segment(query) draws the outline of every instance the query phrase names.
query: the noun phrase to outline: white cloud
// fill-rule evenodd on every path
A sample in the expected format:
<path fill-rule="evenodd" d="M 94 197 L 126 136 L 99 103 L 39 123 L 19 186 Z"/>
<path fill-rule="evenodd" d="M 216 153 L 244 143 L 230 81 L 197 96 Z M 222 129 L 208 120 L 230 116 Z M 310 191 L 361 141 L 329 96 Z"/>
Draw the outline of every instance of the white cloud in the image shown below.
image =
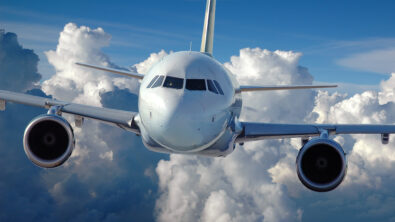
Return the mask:
<path fill-rule="evenodd" d="M 272 52 L 268 50 L 246 48 L 239 51 L 241 56 L 232 56 L 230 62 L 224 64 L 226 68 L 236 75 L 240 83 L 246 85 L 271 85 L 276 84 L 280 85 L 295 84 L 295 85 L 312 84 L 313 78 L 306 68 L 298 65 L 301 54 L 290 51 L 288 52 L 279 50 Z M 303 90 L 301 91 L 287 91 L 248 93 L 243 95 L 243 103 L 244 109 L 240 118 L 257 121 L 268 121 L 293 122 L 302 122 L 306 115 L 311 112 L 313 105 L 310 101 L 314 100 L 315 92 Z M 291 103 L 286 101 L 292 101 Z"/>
<path fill-rule="evenodd" d="M 107 46 L 111 37 L 100 28 L 93 30 L 87 27 L 77 27 L 74 23 L 69 23 L 64 28 L 60 35 L 58 45 L 56 51 L 50 51 L 46 52 L 49 63 L 55 67 L 57 73 L 48 80 L 43 83 L 43 91 L 54 96 L 59 99 L 69 101 L 73 101 L 85 104 L 96 105 L 100 105 L 100 92 L 110 91 L 112 88 L 110 75 L 102 72 L 97 72 L 75 65 L 76 62 L 83 62 L 91 64 L 104 65 L 109 65 L 109 59 L 101 52 L 101 48 Z"/>
<path fill-rule="evenodd" d="M 155 53 L 151 53 L 149 57 L 144 61 L 134 65 L 130 68 L 137 72 L 143 74 L 144 74 L 148 73 L 149 69 L 158 62 L 164 57 L 168 55 L 164 50 L 159 51 L 161 52 Z"/>
<path fill-rule="evenodd" d="M 156 191 L 155 177 L 144 175 L 145 169 L 153 169 L 160 158 L 166 158 L 166 156 L 149 152 L 144 148 L 140 138 L 120 129 L 104 125 L 94 121 L 86 120 L 82 128 L 74 128 L 76 139 L 76 148 L 70 158 L 63 166 L 50 170 L 45 170 L 37 167 L 28 161 L 23 153 L 20 141 L 27 123 L 35 116 L 47 112 L 43 109 L 9 104 L 8 109 L 0 114 L 0 151 L 3 157 L 0 187 L 0 192 L 8 195 L 1 195 L 1 203 L 14 202 L 0 212 L 0 220 L 22 221 L 26 219 L 45 221 L 84 221 L 88 219 L 98 221 L 126 221 L 132 218 L 143 221 L 153 221 L 154 200 Z M 87 27 L 78 27 L 71 23 L 66 25 L 60 36 L 56 51 L 47 52 L 48 59 L 56 70 L 56 74 L 43 83 L 42 87 L 45 92 L 59 99 L 100 106 L 107 106 L 131 110 L 137 109 L 137 95 L 130 92 L 138 92 L 139 83 L 135 80 L 94 71 L 75 66 L 74 62 L 79 61 L 116 67 L 100 49 L 109 43 L 110 37 L 101 28 L 91 29 Z M 28 85 L 34 83 L 29 75 L 36 74 L 34 69 L 29 69 L 22 83 Z M 0 70 L 3 81 L 13 78 Z M 19 68 L 30 67 L 30 63 L 22 63 Z M 46 95 L 40 90 L 35 90 L 35 94 Z M 23 115 L 14 115 L 20 112 L 23 107 Z M 27 177 L 29 184 L 24 181 Z"/>
<path fill-rule="evenodd" d="M 388 74 L 395 71 L 395 65 L 394 61 L 395 53 L 395 48 L 388 48 L 386 49 L 382 49 L 376 50 L 360 53 L 354 54 L 344 58 L 338 60 L 337 63 L 340 65 L 350 68 L 365 71 L 380 73 L 384 74 Z"/>
<path fill-rule="evenodd" d="M 158 217 L 158 221 L 217 221 L 218 219 L 236 221 L 259 221 L 264 219 L 270 221 L 288 221 L 297 216 L 297 210 L 293 209 L 292 203 L 285 193 L 283 188 L 270 182 L 270 177 L 266 174 L 261 172 L 268 167 L 259 154 L 242 149 L 238 149 L 233 155 L 223 159 L 213 159 L 189 156 L 171 155 L 170 161 L 162 161 L 158 164 L 157 171 L 160 180 L 160 188 L 163 193 L 157 203 Z"/>
<path fill-rule="evenodd" d="M 172 155 L 169 161 L 162 161 L 158 164 L 157 171 L 159 177 L 161 196 L 157 202 L 158 220 L 163 221 L 181 220 L 212 221 L 220 219 L 239 221 L 295 221 L 299 220 L 308 221 L 358 220 L 363 221 L 380 220 L 385 221 L 393 217 L 394 207 L 388 207 L 395 195 L 391 188 L 395 185 L 393 173 L 395 151 L 393 147 L 394 139 L 386 146 L 381 145 L 379 135 L 348 135 L 335 137 L 337 141 L 344 146 L 349 162 L 348 174 L 343 184 L 334 191 L 326 194 L 312 192 L 303 187 L 296 176 L 295 161 L 300 146 L 300 140 L 294 139 L 274 140 L 246 143 L 225 159 L 210 159 L 199 157 Z M 243 95 L 244 105 L 242 119 L 250 121 L 285 122 L 349 123 L 395 124 L 395 106 L 393 102 L 395 83 L 393 77 L 382 83 L 380 92 L 368 91 L 350 96 L 339 93 L 329 93 L 325 91 L 302 91 L 262 93 L 247 93 Z M 224 64 L 228 69 L 235 73 L 241 84 L 308 84 L 312 82 L 312 78 L 305 68 L 298 66 L 299 53 L 253 49 L 242 49 L 239 56 L 232 56 L 231 62 Z M 353 214 L 356 209 L 364 213 L 359 215 Z"/>
<path fill-rule="evenodd" d="M 379 93 L 379 103 L 381 104 L 385 104 L 391 102 L 395 102 L 395 72 L 393 73 L 392 73 L 390 78 L 387 80 L 382 82 L 381 85 L 381 90 Z"/>
<path fill-rule="evenodd" d="M 5 170 L 0 175 L 7 179 L 1 180 L 0 185 L 3 200 L 17 200 L 0 213 L 0 218 L 7 218 L 7 212 L 23 212 L 21 206 L 35 210 L 24 214 L 31 218 L 46 214 L 51 221 L 57 219 L 83 221 L 87 219 L 120 221 L 138 218 L 145 221 L 153 219 L 152 206 L 157 195 L 153 183 L 157 182 L 160 190 L 159 197 L 156 201 L 156 220 L 163 221 L 331 221 L 337 220 L 388 221 L 394 218 L 395 195 L 393 191 L 395 180 L 393 173 L 395 160 L 394 139 L 386 147 L 380 144 L 379 136 L 366 135 L 340 136 L 335 139 L 344 146 L 349 158 L 349 170 L 345 181 L 338 189 L 326 194 L 320 194 L 309 191 L 298 181 L 295 170 L 295 159 L 301 142 L 297 139 L 271 140 L 247 143 L 225 158 L 206 158 L 193 156 L 171 155 L 169 160 L 161 160 L 156 167 L 158 182 L 152 172 L 157 161 L 165 156 L 146 151 L 142 146 L 140 139 L 118 129 L 101 125 L 92 121 L 86 121 L 82 129 L 75 128 L 77 147 L 71 159 L 62 167 L 52 170 L 39 170 L 33 166 L 15 167 L 28 161 L 23 155 L 7 155 L 12 150 L 22 150 L 21 145 L 14 145 L 17 149 L 7 149 L 16 141 L 1 140 L 1 154 L 6 157 L 1 166 L 5 169 L 29 170 L 23 172 L 30 179 L 29 185 L 18 180 Z M 395 110 L 394 99 L 395 77 L 394 73 L 390 79 L 381 83 L 381 91 L 368 91 L 348 97 L 340 93 L 329 93 L 324 91 L 262 92 L 244 94 L 244 107 L 242 119 L 252 121 L 282 122 L 353 123 L 395 123 Z M 56 74 L 43 84 L 43 91 L 60 99 L 96 105 L 110 105 L 121 106 L 136 102 L 137 97 L 129 92 L 137 92 L 138 84 L 135 80 L 115 77 L 108 74 L 74 66 L 76 61 L 116 67 L 100 49 L 109 44 L 110 36 L 101 29 L 93 29 L 67 24 L 61 34 L 56 51 L 47 52 L 48 60 L 55 66 Z M 235 74 L 242 84 L 310 84 L 314 81 L 307 69 L 298 65 L 301 54 L 292 52 L 256 49 L 242 49 L 239 56 L 233 56 L 225 66 Z M 17 133 L 12 131 L 24 127 L 23 119 L 31 117 L 11 115 L 16 110 L 12 108 L 0 122 L 1 129 L 7 129 L 8 121 L 14 123 L 15 129 L 1 130 L 3 138 L 14 138 Z M 133 67 L 143 74 L 167 52 L 154 53 L 145 61 Z M 41 195 L 32 195 L 36 190 Z"/>
<path fill-rule="evenodd" d="M 250 143 L 246 143 L 244 147 L 240 147 L 232 154 L 224 159 L 220 158 L 208 159 L 208 158 L 171 155 L 170 161 L 161 161 L 157 168 L 161 189 L 163 193 L 157 204 L 159 216 L 159 221 L 190 220 L 214 221 L 220 219 L 238 221 L 260 221 L 264 219 L 268 221 L 290 221 L 300 217 L 302 211 L 292 203 L 283 185 L 272 181 L 281 181 L 285 178 L 289 178 L 287 174 L 293 172 L 291 178 L 293 182 L 297 181 L 294 169 L 287 162 L 282 164 L 291 168 L 283 171 L 279 178 L 269 176 L 279 170 L 276 167 L 277 162 L 289 155 L 295 158 L 298 151 L 292 145 L 290 139 L 281 141 L 269 141 Z M 280 51 L 272 51 L 257 49 L 242 49 L 239 56 L 233 56 L 230 63 L 225 64 L 226 68 L 235 73 L 241 84 L 311 84 L 312 78 L 305 68 L 298 66 L 298 61 L 301 55 L 297 53 Z M 301 91 L 293 95 L 288 92 L 252 93 L 243 95 L 245 110 L 244 108 L 242 118 L 252 121 L 301 121 L 312 111 L 315 91 Z M 301 190 L 300 183 L 293 183 Z M 210 210 L 212 206 L 218 211 Z"/>
<path fill-rule="evenodd" d="M 93 121 L 87 120 L 82 128 L 74 128 L 77 142 L 75 151 L 63 168 L 63 179 L 51 173 L 44 176 L 49 190 L 53 190 L 52 197 L 60 203 L 58 207 L 67 206 L 67 211 L 75 213 L 77 209 L 85 208 L 90 204 L 89 211 L 79 213 L 74 217 L 84 222 L 84 218 L 91 218 L 91 214 L 101 220 L 117 221 L 129 219 L 133 216 L 142 220 L 152 220 L 152 214 L 155 186 L 152 177 L 146 175 L 147 169 L 155 168 L 155 164 L 162 155 L 154 154 L 144 148 L 140 138 L 122 130 Z M 102 52 L 102 48 L 108 45 L 111 38 L 102 28 L 93 29 L 83 26 L 79 27 L 72 23 L 68 23 L 60 34 L 58 46 L 55 51 L 46 52 L 49 62 L 56 68 L 56 74 L 42 84 L 44 92 L 50 94 L 59 99 L 98 106 L 108 106 L 121 109 L 137 111 L 137 95 L 131 93 L 138 93 L 139 84 L 137 80 L 118 76 L 77 66 L 73 63 L 79 62 L 119 68 L 110 61 L 109 57 Z M 139 67 L 146 67 L 145 63 L 151 64 L 167 53 L 161 52 L 151 56 L 147 61 L 140 63 Z M 66 213 L 64 220 L 70 219 L 73 213 Z M 80 198 L 72 192 L 81 192 Z M 102 211 L 97 205 L 101 201 Z M 71 189 L 74 185 L 83 187 Z M 82 196 L 85 201 L 80 201 Z"/>
<path fill-rule="evenodd" d="M 330 93 L 336 93 L 351 95 L 358 94 L 362 93 L 366 91 L 379 91 L 380 89 L 380 85 L 375 84 L 369 85 L 365 85 L 353 83 L 335 82 L 324 82 L 314 81 L 313 84 L 316 85 L 336 85 L 339 87 L 326 89 L 324 90 Z"/>
<path fill-rule="evenodd" d="M 122 89 L 127 87 L 130 91 L 138 93 L 138 80 L 115 76 L 110 74 L 74 65 L 79 62 L 104 66 L 116 67 L 101 50 L 104 47 L 108 46 L 111 36 L 103 31 L 101 28 L 93 29 L 84 26 L 78 27 L 72 23 L 68 23 L 60 34 L 59 41 L 56 51 L 50 51 L 46 52 L 49 63 L 55 67 L 57 73 L 43 83 L 43 90 L 48 94 L 54 95 L 58 99 L 92 105 L 101 106 L 100 101 L 100 94 L 110 91 L 116 86 Z"/>

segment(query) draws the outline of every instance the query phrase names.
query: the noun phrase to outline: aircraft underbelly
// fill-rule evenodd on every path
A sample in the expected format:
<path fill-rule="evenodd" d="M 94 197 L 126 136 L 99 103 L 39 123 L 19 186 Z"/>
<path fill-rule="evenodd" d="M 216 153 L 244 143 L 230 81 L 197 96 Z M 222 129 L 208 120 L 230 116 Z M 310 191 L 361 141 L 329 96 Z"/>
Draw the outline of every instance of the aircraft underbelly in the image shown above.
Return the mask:
<path fill-rule="evenodd" d="M 232 152 L 235 148 L 234 140 L 236 136 L 228 127 L 211 145 L 200 150 L 194 151 L 176 151 L 165 147 L 161 145 L 154 140 L 147 134 L 142 133 L 142 139 L 145 146 L 150 150 L 156 152 L 172 154 L 188 154 L 205 156 L 212 157 L 226 156 Z"/>

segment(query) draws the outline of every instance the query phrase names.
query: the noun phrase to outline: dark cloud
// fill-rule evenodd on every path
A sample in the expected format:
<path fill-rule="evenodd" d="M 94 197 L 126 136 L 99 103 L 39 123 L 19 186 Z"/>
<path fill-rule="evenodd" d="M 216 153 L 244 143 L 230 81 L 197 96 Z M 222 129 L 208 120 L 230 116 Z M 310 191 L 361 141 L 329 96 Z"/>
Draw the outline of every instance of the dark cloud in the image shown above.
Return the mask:
<path fill-rule="evenodd" d="M 349 155 L 349 172 L 343 184 L 330 193 L 317 193 L 309 191 L 298 181 L 295 170 L 295 160 L 300 144 L 300 140 L 271 140 L 246 144 L 226 158 L 206 158 L 191 156 L 157 154 L 146 150 L 138 136 L 118 128 L 87 120 L 82 128 L 74 128 L 77 141 L 77 145 L 71 158 L 62 166 L 54 169 L 41 169 L 30 162 L 23 151 L 22 140 L 24 130 L 29 121 L 46 110 L 34 107 L 12 104 L 7 104 L 7 110 L 0 113 L 0 221 L 155 221 L 220 221 L 325 221 L 394 221 L 395 201 L 393 189 L 395 182 L 393 171 L 395 167 L 394 138 L 387 147 L 380 144 L 379 137 L 369 136 L 357 136 L 337 137 Z M 109 40 L 109 36 L 101 29 L 92 30 L 87 27 L 79 27 L 69 23 L 58 41 L 62 49 L 46 53 L 59 72 L 42 85 L 44 92 L 38 88 L 27 92 L 36 95 L 45 96 L 52 94 L 59 98 L 64 95 L 74 101 L 91 103 L 119 109 L 137 111 L 138 96 L 132 92 L 138 92 L 138 82 L 123 78 L 116 79 L 105 74 L 76 68 L 73 61 L 91 61 L 95 64 L 112 64 L 100 50 Z M 394 123 L 395 103 L 394 95 L 395 73 L 390 79 L 382 83 L 382 92 L 366 92 L 349 98 L 338 94 L 308 91 L 244 94 L 244 104 L 254 107 L 244 111 L 243 118 L 253 121 L 284 122 L 351 122 Z M 237 75 L 242 84 L 310 84 L 313 80 L 307 69 L 298 65 L 300 54 L 280 51 L 272 52 L 260 49 L 242 49 L 239 58 L 234 56 L 226 66 Z M 11 90 L 20 91 L 31 87 L 40 78 L 28 78 L 37 75 L 37 68 L 28 69 L 34 63 L 22 63 L 16 68 L 29 71 L 22 74 L 28 76 L 13 82 L 19 86 Z M 147 60 L 134 67 L 142 73 L 166 53 L 151 54 Z M 1 86 L 6 81 L 10 82 L 15 76 L 0 70 L 0 89 L 10 89 L 11 85 Z M 15 55 L 8 51 L 0 59 L 6 61 Z M 10 39 L 17 43 L 16 34 L 8 33 Z M 17 52 L 22 47 L 13 47 Z M 37 57 L 30 50 L 32 58 Z"/>
<path fill-rule="evenodd" d="M 137 95 L 130 92 L 129 90 L 125 89 L 119 89 L 118 87 L 114 87 L 116 88 L 112 91 L 101 94 L 101 103 L 106 107 L 117 109 L 126 110 L 134 112 L 138 112 L 138 97 Z"/>
<path fill-rule="evenodd" d="M 158 197 L 157 186 L 158 177 L 153 173 L 159 159 L 168 159 L 167 155 L 152 153 L 143 146 L 141 138 L 129 132 L 92 121 L 86 120 L 82 130 L 75 128 L 77 146 L 71 158 L 63 165 L 54 169 L 43 169 L 36 166 L 29 161 L 24 152 L 22 141 L 24 129 L 35 116 L 46 113 L 45 109 L 16 104 L 8 103 L 6 111 L 0 113 L 0 175 L 0 221 L 85 221 L 89 220 L 98 221 L 154 221 L 154 215 L 155 201 Z M 15 66 L 9 65 L 5 72 L 0 65 L 0 89 L 20 91 L 32 86 L 39 78 L 36 67 L 38 59 L 32 50 L 22 49 L 17 42 L 17 36 L 12 33 L 6 33 L 6 39 L 13 44 L 2 45 L 2 49 L 7 48 L 7 53 L 2 54 L 1 61 L 11 64 L 16 55 L 26 56 L 33 59 Z M 138 97 L 127 90 L 114 87 L 115 90 L 100 94 L 102 104 L 107 107 L 128 110 L 137 111 L 137 105 Z M 15 80 L 15 76 L 8 74 L 11 69 L 23 70 L 23 78 Z M 28 91 L 29 94 L 48 97 L 43 91 L 39 88 Z M 3 87 L 3 82 L 13 82 L 14 86 Z"/>
<path fill-rule="evenodd" d="M 28 220 L 37 221 L 45 221 L 45 217 L 50 215 L 54 208 L 54 200 L 48 192 L 41 178 L 42 169 L 32 164 L 25 155 L 22 144 L 22 140 L 25 127 L 34 117 L 46 111 L 43 109 L 13 104 L 7 104 L 7 110 L 0 113 L 0 154 L 1 158 L 0 163 L 0 209 L 0 221 L 24 221 Z"/>
<path fill-rule="evenodd" d="M 0 84 L 0 89 L 4 89 L 18 91 L 23 91 L 30 88 L 41 79 L 41 75 L 37 71 L 37 66 L 39 58 L 32 50 L 28 49 L 24 49 L 18 42 L 16 34 L 10 32 L 6 33 L 0 29 L 0 75 L 1 79 Z"/>
<path fill-rule="evenodd" d="M 52 211 L 54 202 L 40 178 L 41 169 L 35 166 L 29 161 L 24 152 L 22 144 L 22 140 L 25 127 L 34 117 L 47 111 L 40 108 L 7 103 L 6 111 L 0 113 L 0 177 L 0 213 L 0 221 L 24 221 L 28 218 L 30 220 L 39 220 L 41 217 L 45 222 L 45 216 Z M 38 57 L 32 50 L 24 49 L 18 43 L 16 34 L 12 33 L 5 33 L 0 31 L 0 89 L 7 89 L 15 91 L 22 91 L 30 87 L 41 78 L 37 72 L 37 67 Z M 30 94 L 44 96 L 46 95 L 39 89 L 35 89 L 28 92 Z"/>

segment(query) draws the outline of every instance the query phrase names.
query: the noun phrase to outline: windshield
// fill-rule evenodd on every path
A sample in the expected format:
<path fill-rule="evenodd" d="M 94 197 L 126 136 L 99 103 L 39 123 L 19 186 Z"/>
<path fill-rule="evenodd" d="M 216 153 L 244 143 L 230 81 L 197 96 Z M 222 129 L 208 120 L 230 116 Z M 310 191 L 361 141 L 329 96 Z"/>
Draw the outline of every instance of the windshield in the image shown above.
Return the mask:
<path fill-rule="evenodd" d="M 191 90 L 204 90 L 204 91 L 206 90 L 206 86 L 205 81 L 204 79 L 187 79 L 186 82 L 186 89 Z"/>
<path fill-rule="evenodd" d="M 184 79 L 180 78 L 173 77 L 169 76 L 167 76 L 163 85 L 163 87 L 178 89 L 182 89 L 183 87 Z"/>
<path fill-rule="evenodd" d="M 163 81 L 164 77 L 163 75 L 160 75 L 157 80 L 153 85 L 152 88 L 155 88 L 161 86 Z"/>

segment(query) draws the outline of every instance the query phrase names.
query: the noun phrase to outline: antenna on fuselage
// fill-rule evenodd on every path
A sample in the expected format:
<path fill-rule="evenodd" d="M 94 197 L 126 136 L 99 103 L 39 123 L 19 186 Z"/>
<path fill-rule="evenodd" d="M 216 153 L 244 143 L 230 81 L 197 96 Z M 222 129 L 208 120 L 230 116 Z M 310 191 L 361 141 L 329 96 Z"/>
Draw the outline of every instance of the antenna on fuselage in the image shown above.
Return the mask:
<path fill-rule="evenodd" d="M 192 41 L 190 41 L 190 45 L 189 49 L 190 53 L 192 50 Z"/>
<path fill-rule="evenodd" d="M 213 50 L 213 44 L 214 30 L 215 16 L 216 0 L 207 0 L 205 16 L 203 32 L 202 37 L 201 48 L 200 52 L 205 53 L 211 56 L 212 56 Z"/>

